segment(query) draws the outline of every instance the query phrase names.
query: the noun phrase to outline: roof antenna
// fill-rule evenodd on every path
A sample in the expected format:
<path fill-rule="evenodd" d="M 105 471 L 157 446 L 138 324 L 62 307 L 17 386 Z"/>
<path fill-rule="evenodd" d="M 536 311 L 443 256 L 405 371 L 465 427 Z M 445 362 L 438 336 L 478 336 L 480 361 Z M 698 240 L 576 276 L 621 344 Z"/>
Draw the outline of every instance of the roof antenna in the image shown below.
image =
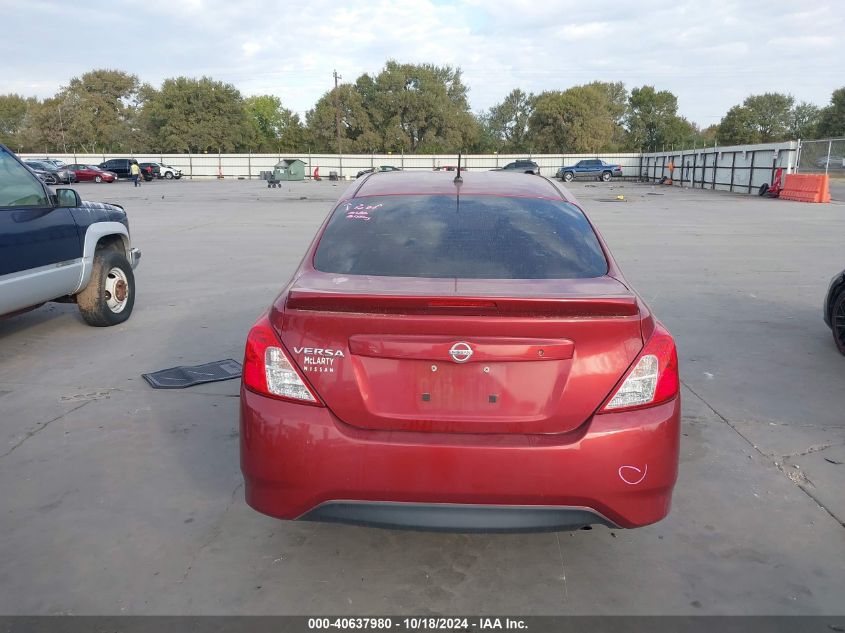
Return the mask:
<path fill-rule="evenodd" d="M 461 156 L 463 155 L 459 151 L 457 169 L 457 174 L 455 178 L 454 179 L 454 183 L 459 184 L 463 182 L 463 180 L 461 176 Z"/>

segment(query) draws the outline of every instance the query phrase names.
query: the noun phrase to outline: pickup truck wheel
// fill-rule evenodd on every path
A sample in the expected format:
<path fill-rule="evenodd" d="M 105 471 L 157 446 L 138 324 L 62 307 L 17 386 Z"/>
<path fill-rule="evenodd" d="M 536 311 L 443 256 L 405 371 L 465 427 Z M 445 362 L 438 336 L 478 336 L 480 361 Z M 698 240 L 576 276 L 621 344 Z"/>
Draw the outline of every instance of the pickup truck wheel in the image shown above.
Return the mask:
<path fill-rule="evenodd" d="M 572 181 L 574 176 L 573 176 L 572 172 L 565 172 L 563 175 L 563 180 L 567 182 L 571 182 Z"/>
<path fill-rule="evenodd" d="M 611 172 L 607 171 L 604 171 L 601 175 L 601 180 L 605 182 L 609 182 L 611 180 L 612 176 Z"/>
<path fill-rule="evenodd" d="M 123 253 L 117 251 L 103 250 L 95 254 L 91 278 L 88 284 L 77 296 L 78 307 L 84 320 L 90 325 L 101 327 L 116 325 L 128 320 L 134 306 L 135 290 L 134 275 L 131 266 Z"/>
<path fill-rule="evenodd" d="M 173 179 L 174 176 L 172 172 L 169 171 L 165 173 L 165 178 L 168 179 Z"/>

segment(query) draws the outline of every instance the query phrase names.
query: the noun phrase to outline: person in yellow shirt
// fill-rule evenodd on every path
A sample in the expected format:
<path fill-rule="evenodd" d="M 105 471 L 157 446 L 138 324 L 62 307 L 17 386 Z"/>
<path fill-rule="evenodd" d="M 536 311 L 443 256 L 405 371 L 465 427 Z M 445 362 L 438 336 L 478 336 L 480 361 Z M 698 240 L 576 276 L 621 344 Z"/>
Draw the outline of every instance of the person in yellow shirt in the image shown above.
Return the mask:
<path fill-rule="evenodd" d="M 133 162 L 130 167 L 130 171 L 135 187 L 141 186 L 140 179 L 141 171 L 139 166 L 137 162 Z"/>

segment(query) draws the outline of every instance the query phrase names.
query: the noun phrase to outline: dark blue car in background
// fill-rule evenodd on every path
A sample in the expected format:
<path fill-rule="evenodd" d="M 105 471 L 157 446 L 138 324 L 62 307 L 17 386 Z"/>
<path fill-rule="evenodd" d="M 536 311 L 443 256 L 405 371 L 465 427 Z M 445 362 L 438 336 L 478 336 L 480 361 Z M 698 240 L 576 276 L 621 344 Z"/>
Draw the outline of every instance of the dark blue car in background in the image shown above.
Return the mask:
<path fill-rule="evenodd" d="M 606 182 L 611 180 L 614 177 L 622 177 L 622 165 L 609 164 L 602 160 L 596 159 L 587 159 L 580 161 L 572 166 L 563 166 L 556 172 L 556 177 L 567 182 L 577 178 L 583 178 L 598 179 Z"/>

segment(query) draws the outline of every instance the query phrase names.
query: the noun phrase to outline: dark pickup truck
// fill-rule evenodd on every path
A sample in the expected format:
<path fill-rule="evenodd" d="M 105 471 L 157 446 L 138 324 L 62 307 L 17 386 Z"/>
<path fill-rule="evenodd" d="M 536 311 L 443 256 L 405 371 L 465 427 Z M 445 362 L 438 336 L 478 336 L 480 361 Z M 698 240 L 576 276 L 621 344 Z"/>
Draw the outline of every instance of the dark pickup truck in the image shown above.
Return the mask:
<path fill-rule="evenodd" d="M 120 205 L 82 201 L 75 190 L 68 188 L 51 189 L 20 161 L 18 157 L 4 146 L 0 144 L 0 318 L 33 309 L 48 301 L 76 302 L 84 320 L 93 326 L 110 326 L 126 321 L 132 312 L 135 298 L 134 270 L 140 259 L 141 251 L 131 246 L 127 214 Z"/>

